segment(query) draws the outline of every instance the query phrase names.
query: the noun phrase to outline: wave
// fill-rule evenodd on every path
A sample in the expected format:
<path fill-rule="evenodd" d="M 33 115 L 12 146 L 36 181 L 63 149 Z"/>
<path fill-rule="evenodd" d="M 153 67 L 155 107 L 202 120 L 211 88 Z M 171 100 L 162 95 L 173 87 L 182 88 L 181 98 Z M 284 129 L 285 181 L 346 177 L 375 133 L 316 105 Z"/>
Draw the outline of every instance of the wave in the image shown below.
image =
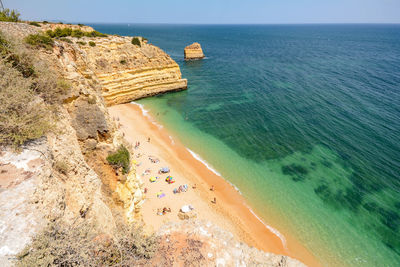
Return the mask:
<path fill-rule="evenodd" d="M 287 244 L 286 239 L 283 234 L 281 234 L 278 230 L 267 224 L 247 205 L 245 204 L 246 206 L 250 211 L 263 225 L 280 239 L 285 250 L 287 250 Z"/>
<path fill-rule="evenodd" d="M 194 158 L 202 163 L 211 171 L 218 176 L 222 177 L 221 174 L 214 169 L 204 160 L 198 155 L 194 152 L 188 148 L 186 148 Z"/>
<path fill-rule="evenodd" d="M 149 111 L 145 109 L 143 105 L 135 102 L 130 102 L 131 104 L 136 105 L 140 108 L 143 116 L 148 118 L 152 124 L 156 126 L 160 129 L 164 128 L 163 127 L 162 125 L 158 123 L 149 115 Z"/>
<path fill-rule="evenodd" d="M 287 250 L 287 244 L 286 239 L 283 234 L 281 234 L 278 230 L 267 224 L 246 204 L 244 204 L 249 210 L 265 227 L 279 238 L 285 250 Z M 186 148 L 194 158 L 202 163 L 210 170 L 215 174 L 221 177 L 222 177 L 221 174 L 214 169 L 204 160 L 197 154 L 188 148 Z M 232 183 L 226 180 L 224 181 L 226 181 L 235 188 L 236 191 L 240 194 L 242 194 L 238 188 Z"/>
<path fill-rule="evenodd" d="M 285 250 L 287 250 L 287 246 L 285 237 L 276 229 L 269 225 L 264 222 L 249 206 L 245 204 L 246 206 L 253 215 L 270 231 L 274 234 L 280 239 Z M 193 157 L 200 162 L 216 175 L 222 177 L 222 175 L 212 167 L 203 159 L 197 154 L 188 148 L 186 148 Z M 130 103 L 136 105 L 141 109 L 143 116 L 147 117 L 153 124 L 160 128 L 164 127 L 163 126 L 155 122 L 151 116 L 149 115 L 149 111 L 145 109 L 143 105 L 133 102 Z M 237 187 L 232 183 L 226 180 L 239 194 L 243 195 L 242 194 L 238 187 Z M 173 144 L 175 143 L 172 137 L 170 135 L 169 138 Z"/>

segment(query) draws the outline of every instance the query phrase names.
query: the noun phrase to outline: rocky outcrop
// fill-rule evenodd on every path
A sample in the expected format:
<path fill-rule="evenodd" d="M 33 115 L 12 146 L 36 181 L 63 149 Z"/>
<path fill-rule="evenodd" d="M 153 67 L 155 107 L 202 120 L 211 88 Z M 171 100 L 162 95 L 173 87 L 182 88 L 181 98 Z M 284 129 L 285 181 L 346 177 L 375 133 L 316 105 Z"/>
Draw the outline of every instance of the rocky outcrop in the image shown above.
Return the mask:
<path fill-rule="evenodd" d="M 55 72 L 68 86 L 68 92 L 63 98 L 63 102 L 54 106 L 56 116 L 50 133 L 38 142 L 32 142 L 21 148 L 20 153 L 0 147 L 0 203 L 2 207 L 0 214 L 0 266 L 12 266 L 12 258 L 30 241 L 31 237 L 40 231 L 48 221 L 72 224 L 81 221 L 85 223 L 92 222 L 103 232 L 112 234 L 115 230 L 115 222 L 124 220 L 124 208 L 113 202 L 111 196 L 115 187 L 108 186 L 107 181 L 114 179 L 115 173 L 102 173 L 93 167 L 100 160 L 104 160 L 110 151 L 115 151 L 125 140 L 108 113 L 102 95 L 102 85 L 88 63 L 87 53 L 79 45 L 55 40 L 53 51 L 39 49 L 34 51 L 35 60 L 51 72 Z M 5 34 L 11 34 L 17 44 L 23 44 L 22 38 L 29 34 L 36 33 L 39 27 L 32 26 L 22 23 L 0 23 L 0 30 Z M 129 177 L 129 187 L 135 188 L 132 197 L 126 199 L 135 200 L 126 207 L 137 213 L 143 197 L 140 180 L 133 171 Z M 115 182 L 120 186 L 128 186 L 125 179 Z M 130 221 L 138 216 L 129 217 Z M 111 165 L 104 164 L 112 169 Z"/>
<path fill-rule="evenodd" d="M 184 48 L 184 56 L 185 60 L 194 60 L 201 59 L 205 57 L 202 50 L 201 45 L 198 43 L 196 42 Z"/>
<path fill-rule="evenodd" d="M 78 29 L 84 32 L 91 32 L 95 30 L 92 27 L 84 25 L 80 26 L 80 25 L 67 24 L 55 23 L 39 23 L 40 26 L 41 24 L 41 30 L 45 31 L 50 30 L 54 30 L 57 28 L 62 28 L 60 29 L 66 28 L 70 28 L 73 30 L 78 30 Z"/>
<path fill-rule="evenodd" d="M 85 52 L 85 62 L 88 68 L 93 71 L 102 86 L 103 96 L 107 105 L 113 105 L 123 103 L 127 103 L 137 99 L 166 92 L 173 91 L 183 90 L 187 88 L 187 80 L 182 78 L 179 66 L 173 59 L 158 47 L 142 42 L 140 46 L 132 45 L 130 37 L 109 36 L 105 38 L 96 38 L 96 47 L 84 46 L 79 47 Z"/>
<path fill-rule="evenodd" d="M 240 242 L 236 241 L 232 234 L 227 232 L 208 222 L 191 220 L 178 223 L 170 223 L 165 225 L 159 230 L 158 234 L 161 238 L 160 245 L 160 251 L 154 259 L 151 266 L 162 266 L 166 265 L 177 266 L 257 266 L 280 267 L 305 267 L 305 265 L 299 261 L 286 256 L 264 252 Z"/>

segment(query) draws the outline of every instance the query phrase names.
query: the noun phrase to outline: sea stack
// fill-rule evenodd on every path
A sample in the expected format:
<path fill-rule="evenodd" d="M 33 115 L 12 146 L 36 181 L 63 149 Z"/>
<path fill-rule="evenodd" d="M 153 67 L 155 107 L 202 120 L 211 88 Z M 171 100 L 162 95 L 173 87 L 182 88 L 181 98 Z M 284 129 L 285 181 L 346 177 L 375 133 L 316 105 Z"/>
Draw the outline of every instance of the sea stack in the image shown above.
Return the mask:
<path fill-rule="evenodd" d="M 196 60 L 204 58 L 204 55 L 200 44 L 196 42 L 184 48 L 184 54 L 185 60 Z"/>

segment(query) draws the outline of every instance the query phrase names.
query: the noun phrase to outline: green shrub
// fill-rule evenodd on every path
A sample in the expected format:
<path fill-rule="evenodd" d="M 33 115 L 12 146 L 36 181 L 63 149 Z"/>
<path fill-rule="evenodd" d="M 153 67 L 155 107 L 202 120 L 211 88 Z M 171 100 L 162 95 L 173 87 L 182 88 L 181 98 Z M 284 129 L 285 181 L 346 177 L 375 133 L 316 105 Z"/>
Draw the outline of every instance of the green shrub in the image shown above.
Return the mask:
<path fill-rule="evenodd" d="M 85 36 L 90 37 L 107 37 L 107 35 L 99 32 L 97 31 L 94 31 L 90 32 L 85 32 Z"/>
<path fill-rule="evenodd" d="M 78 24 L 78 26 L 82 27 L 86 25 L 83 24 Z"/>
<path fill-rule="evenodd" d="M 85 32 L 80 29 L 76 29 L 72 30 L 71 28 L 66 28 L 62 29 L 58 27 L 53 31 L 49 30 L 45 33 L 49 36 L 53 38 L 58 37 L 65 37 L 69 36 L 73 37 L 80 38 L 84 36 L 89 37 L 107 37 L 107 35 L 99 32 L 97 31 Z"/>
<path fill-rule="evenodd" d="M 86 45 L 87 43 L 82 41 L 78 41 L 77 44 L 82 45 Z"/>
<path fill-rule="evenodd" d="M 0 21 L 11 22 L 19 22 L 20 13 L 19 13 L 15 10 L 5 9 L 2 11 L 0 11 Z"/>
<path fill-rule="evenodd" d="M 130 166 L 130 154 L 126 147 L 122 145 L 121 145 L 119 149 L 114 153 L 111 154 L 106 158 L 109 164 L 113 165 L 113 166 L 118 168 L 122 167 L 123 169 L 123 174 L 125 174 L 129 172 Z"/>
<path fill-rule="evenodd" d="M 50 22 L 46 21 L 41 22 L 44 24 L 48 24 Z"/>
<path fill-rule="evenodd" d="M 122 60 L 120 60 L 120 64 L 124 65 L 127 64 L 126 60 L 124 59 Z"/>
<path fill-rule="evenodd" d="M 74 29 L 76 30 L 72 30 L 71 36 L 73 37 L 80 38 L 84 36 L 84 32 L 83 32 L 79 29 Z"/>
<path fill-rule="evenodd" d="M 70 39 L 65 37 L 62 37 L 58 40 L 63 41 L 69 43 L 73 43 Z"/>
<path fill-rule="evenodd" d="M 40 48 L 40 47 L 48 49 L 52 48 L 54 41 L 48 36 L 40 34 L 30 34 L 32 35 L 28 35 L 25 39 L 25 42 L 35 47 Z"/>
<path fill-rule="evenodd" d="M 60 173 L 61 173 L 66 175 L 68 172 L 70 167 L 69 167 L 68 163 L 64 162 L 66 161 L 57 160 L 54 164 L 54 169 Z"/>
<path fill-rule="evenodd" d="M 96 43 L 92 41 L 89 41 L 89 45 L 92 47 L 96 46 Z"/>
<path fill-rule="evenodd" d="M 90 104 L 95 104 L 96 102 L 96 97 L 92 96 L 90 96 L 87 98 L 87 102 Z"/>
<path fill-rule="evenodd" d="M 41 27 L 41 25 L 37 22 L 32 21 L 34 22 L 29 22 L 29 26 L 30 25 L 38 27 Z"/>
<path fill-rule="evenodd" d="M 46 35 L 52 38 L 56 37 L 55 36 L 55 33 L 51 30 L 47 30 L 46 33 Z"/>
<path fill-rule="evenodd" d="M 137 45 L 137 46 L 141 47 L 141 42 L 139 38 L 140 37 L 133 37 L 131 42 L 133 45 Z"/>

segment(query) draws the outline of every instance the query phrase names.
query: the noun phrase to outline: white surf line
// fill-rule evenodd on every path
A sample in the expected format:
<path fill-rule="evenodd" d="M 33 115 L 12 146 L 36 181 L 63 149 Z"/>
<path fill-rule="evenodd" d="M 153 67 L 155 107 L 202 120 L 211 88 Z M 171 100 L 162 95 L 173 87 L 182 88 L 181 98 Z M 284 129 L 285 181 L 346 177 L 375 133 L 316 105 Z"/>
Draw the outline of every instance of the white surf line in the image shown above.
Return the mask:
<path fill-rule="evenodd" d="M 194 152 L 188 148 L 186 148 L 195 159 L 199 161 L 204 165 L 211 171 L 218 176 L 222 177 L 221 174 L 214 169 L 204 160 L 198 155 Z"/>
<path fill-rule="evenodd" d="M 283 234 L 281 234 L 278 230 L 267 224 L 245 203 L 244 204 L 250 211 L 266 228 L 280 239 L 283 246 L 286 251 L 288 250 L 287 245 L 286 239 Z M 194 152 L 188 148 L 186 148 L 196 160 L 200 161 L 203 164 L 211 171 L 217 175 L 221 177 L 222 177 L 221 174 L 214 169 L 204 160 L 198 155 Z M 232 185 L 238 193 L 242 195 L 242 194 L 238 188 L 232 183 L 226 180 L 230 185 Z"/>
<path fill-rule="evenodd" d="M 145 109 L 143 105 L 135 102 L 129 102 L 132 104 L 139 106 L 140 110 L 141 108 L 142 115 L 148 118 L 152 124 L 156 125 L 159 129 L 162 129 L 163 127 L 162 125 L 158 123 L 149 115 L 149 111 Z"/>
<path fill-rule="evenodd" d="M 283 234 L 281 234 L 278 230 L 267 224 L 247 205 L 245 204 L 246 206 L 250 211 L 263 225 L 280 239 L 284 248 L 286 251 L 288 250 L 287 245 L 286 239 Z"/>
<path fill-rule="evenodd" d="M 246 206 L 255 217 L 270 231 L 278 237 L 281 241 L 283 245 L 285 250 L 288 250 L 286 240 L 284 236 L 278 230 L 267 224 L 246 204 L 244 203 Z M 188 148 L 186 148 L 193 157 L 204 165 L 211 171 L 218 176 L 222 177 L 222 175 L 213 168 L 204 160 L 197 154 Z M 151 122 L 155 125 L 160 128 L 164 127 L 163 126 L 155 122 L 152 117 L 148 114 L 149 112 L 150 111 L 146 110 L 142 104 L 134 103 L 136 102 L 132 102 L 130 103 L 139 106 L 142 112 L 143 116 L 149 118 Z M 235 188 L 235 190 L 242 194 L 238 188 L 233 184 L 229 181 L 225 180 Z M 173 143 L 175 143 L 174 142 L 171 136 L 169 136 L 169 137 Z"/>

